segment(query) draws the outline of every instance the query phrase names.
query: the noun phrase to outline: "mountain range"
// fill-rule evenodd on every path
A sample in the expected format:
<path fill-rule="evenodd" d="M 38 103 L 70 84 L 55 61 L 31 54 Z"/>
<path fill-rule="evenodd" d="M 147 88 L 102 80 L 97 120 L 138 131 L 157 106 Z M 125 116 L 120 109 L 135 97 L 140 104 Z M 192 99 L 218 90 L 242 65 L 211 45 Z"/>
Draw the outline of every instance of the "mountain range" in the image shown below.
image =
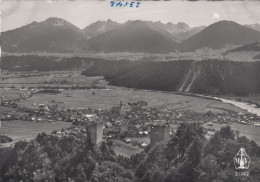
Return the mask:
<path fill-rule="evenodd" d="M 158 31 L 152 28 L 144 22 L 139 20 L 134 21 L 128 21 L 122 26 L 114 30 L 109 31 L 92 38 L 88 42 L 90 50 L 98 51 L 113 52 L 138 52 L 159 53 L 166 53 L 171 52 L 177 49 L 178 43 L 175 41 L 173 36 L 167 32 L 162 30 Z"/>
<path fill-rule="evenodd" d="M 195 35 L 186 40 L 179 45 L 179 50 L 184 51 L 194 51 L 198 49 L 206 47 L 214 49 L 219 49 L 224 47 L 227 45 L 243 45 L 255 42 L 260 40 L 260 32 L 256 30 L 247 27 L 231 21 L 222 21 L 215 23 L 207 27 Z"/>
<path fill-rule="evenodd" d="M 19 28 L 14 30 L 7 31 L 2 33 L 2 50 L 9 52 L 32 52 L 36 51 L 51 52 L 62 52 L 73 51 L 77 50 L 83 46 L 79 46 L 81 42 L 85 42 L 86 38 L 80 29 L 72 24 L 62 19 L 56 18 L 50 18 L 40 23 L 36 22 L 33 22 L 30 24 Z"/>
<path fill-rule="evenodd" d="M 175 41 L 180 42 L 192 36 L 200 31 L 205 28 L 205 26 L 193 27 L 192 29 L 188 24 L 181 22 L 174 24 L 169 22 L 165 24 L 159 21 L 155 22 L 149 21 L 142 21 L 145 25 L 153 29 L 162 33 L 163 31 L 163 33 L 167 32 L 173 36 Z M 98 21 L 94 23 L 91 24 L 83 29 L 83 31 L 88 38 L 91 38 L 95 36 L 99 35 L 108 31 L 116 29 L 124 25 L 113 21 L 109 19 L 110 20 L 104 21 Z M 129 21 L 125 23 L 127 24 L 132 21 Z"/>
<path fill-rule="evenodd" d="M 166 53 L 178 51 L 194 51 L 206 47 L 213 49 L 219 49 L 229 45 L 243 45 L 252 43 L 260 40 L 259 24 L 249 25 L 244 26 L 231 21 L 221 21 L 208 26 L 209 27 L 202 26 L 192 28 L 185 23 L 174 24 L 169 22 L 165 24 L 159 21 L 157 22 L 136 20 L 123 23 L 118 23 L 111 20 L 103 21 L 98 21 L 89 25 L 82 30 L 67 21 L 59 18 L 49 18 L 42 22 L 32 22 L 31 24 L 9 31 L 3 32 L 1 37 L 2 45 L 2 50 L 6 52 L 90 52 L 136 52 L 159 53 Z"/>
<path fill-rule="evenodd" d="M 91 38 L 106 32 L 112 30 L 113 30 L 120 27 L 121 25 L 122 24 L 113 21 L 109 19 L 106 21 L 98 21 L 89 25 L 82 30 L 85 35 L 87 38 Z"/>

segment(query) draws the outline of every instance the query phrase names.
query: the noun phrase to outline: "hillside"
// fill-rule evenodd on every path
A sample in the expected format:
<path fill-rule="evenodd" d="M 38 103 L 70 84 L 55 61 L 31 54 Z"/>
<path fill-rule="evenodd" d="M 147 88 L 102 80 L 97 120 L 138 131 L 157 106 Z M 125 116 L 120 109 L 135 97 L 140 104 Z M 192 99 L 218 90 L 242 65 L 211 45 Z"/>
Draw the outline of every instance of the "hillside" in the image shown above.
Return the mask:
<path fill-rule="evenodd" d="M 91 38 L 99 35 L 103 33 L 107 32 L 111 30 L 117 29 L 121 24 L 120 24 L 109 19 L 110 20 L 104 21 L 98 21 L 89 25 L 83 29 L 82 30 L 84 34 L 85 34 L 87 38 Z"/>
<path fill-rule="evenodd" d="M 219 49 L 224 47 L 227 45 L 243 45 L 252 43 L 258 41 L 260 41 L 260 32 L 234 22 L 230 21 L 221 21 L 216 23 L 215 23 L 202 30 L 202 31 L 181 43 L 179 47 L 180 52 L 181 51 L 194 51 L 198 49 L 206 47 L 214 49 Z"/>
<path fill-rule="evenodd" d="M 58 18 L 50 18 L 40 23 L 34 22 L 30 24 L 17 29 L 12 30 L 8 31 L 2 33 L 2 50 L 8 52 L 33 52 L 37 51 L 46 52 L 57 52 L 76 51 L 80 49 L 81 42 L 85 40 L 85 36 L 80 29 L 68 22 L 62 19 Z"/>
<path fill-rule="evenodd" d="M 256 43 L 248 44 L 244 45 L 234 49 L 227 51 L 228 52 L 235 52 L 250 51 L 260 51 L 260 42 L 254 42 Z"/>
<path fill-rule="evenodd" d="M 260 54 L 256 55 L 253 59 L 257 59 L 260 60 Z"/>
<path fill-rule="evenodd" d="M 141 62 L 137 63 L 125 62 L 119 62 L 115 63 L 111 62 L 95 64 L 83 73 L 88 76 L 102 75 L 113 85 L 144 89 L 149 89 L 167 91 L 176 91 L 206 94 L 221 94 L 247 95 L 251 93 L 260 93 L 260 62 L 237 62 L 227 61 L 207 60 L 199 62 L 195 62 L 186 60 L 188 61 L 158 62 Z"/>
<path fill-rule="evenodd" d="M 89 39 L 88 43 L 90 50 L 109 52 L 138 52 L 159 53 L 166 53 L 173 52 L 177 48 L 178 44 L 170 35 L 163 34 L 160 32 L 152 29 L 143 22 L 138 20 L 139 21 L 129 21 L 119 28 L 102 34 L 93 38 Z"/>
<path fill-rule="evenodd" d="M 104 76 L 112 85 L 143 89 L 148 89 L 164 91 L 175 91 L 195 93 L 206 94 L 218 94 L 223 95 L 227 94 L 240 95 L 247 95 L 256 93 L 260 93 L 260 62 L 243 62 L 223 61 L 213 60 L 195 61 L 189 60 L 162 62 L 138 61 L 137 62 L 131 61 L 107 60 L 95 58 L 80 58 L 78 57 L 68 58 L 46 57 L 30 56 L 4 56 L 1 61 L 1 70 L 20 71 L 30 71 L 34 70 L 43 71 L 68 70 L 86 70 L 82 73 L 87 76 Z"/>
<path fill-rule="evenodd" d="M 256 23 L 257 24 L 245 25 L 246 26 L 255 30 L 260 31 L 260 24 Z"/>

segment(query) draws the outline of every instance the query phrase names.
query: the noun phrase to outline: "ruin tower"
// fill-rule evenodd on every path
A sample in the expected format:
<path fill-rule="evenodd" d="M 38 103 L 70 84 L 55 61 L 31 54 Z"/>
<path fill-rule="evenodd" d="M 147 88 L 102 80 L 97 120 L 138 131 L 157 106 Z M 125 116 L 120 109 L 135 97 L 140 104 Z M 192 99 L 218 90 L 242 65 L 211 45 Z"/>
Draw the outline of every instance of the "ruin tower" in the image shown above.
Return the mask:
<path fill-rule="evenodd" d="M 151 126 L 150 137 L 150 144 L 153 145 L 157 144 L 158 143 L 167 142 L 169 140 L 170 130 L 170 126 L 165 124 L 161 125 L 156 124 L 158 125 L 153 125 Z"/>
<path fill-rule="evenodd" d="M 86 129 L 88 137 L 89 140 L 91 144 L 95 145 L 98 144 L 103 141 L 103 122 L 95 122 L 87 124 Z"/>

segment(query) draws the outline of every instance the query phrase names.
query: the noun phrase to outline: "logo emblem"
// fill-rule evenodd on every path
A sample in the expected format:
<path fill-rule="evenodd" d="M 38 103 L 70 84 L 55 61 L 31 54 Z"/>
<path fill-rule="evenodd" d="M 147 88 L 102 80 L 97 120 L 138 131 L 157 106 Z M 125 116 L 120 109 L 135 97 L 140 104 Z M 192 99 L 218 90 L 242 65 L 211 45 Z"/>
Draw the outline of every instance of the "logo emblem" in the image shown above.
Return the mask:
<path fill-rule="evenodd" d="M 243 148 L 241 148 L 234 158 L 233 161 L 234 161 L 235 169 L 239 169 L 241 170 L 248 169 L 249 167 L 250 162 L 250 158 L 249 157 L 245 151 L 245 149 Z"/>

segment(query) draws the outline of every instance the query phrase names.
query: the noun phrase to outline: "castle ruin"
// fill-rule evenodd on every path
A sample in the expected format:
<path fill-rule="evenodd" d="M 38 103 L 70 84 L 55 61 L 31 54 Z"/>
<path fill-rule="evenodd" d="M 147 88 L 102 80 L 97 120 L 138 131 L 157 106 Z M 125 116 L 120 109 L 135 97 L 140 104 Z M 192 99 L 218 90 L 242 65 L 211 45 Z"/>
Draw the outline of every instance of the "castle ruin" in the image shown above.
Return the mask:
<path fill-rule="evenodd" d="M 88 123 L 86 127 L 87 135 L 88 135 L 88 139 L 92 145 L 94 145 L 98 144 L 103 141 L 103 122 L 90 122 L 92 123 Z"/>
<path fill-rule="evenodd" d="M 161 124 L 163 125 L 155 124 L 157 125 L 153 125 L 151 126 L 150 137 L 150 144 L 153 145 L 158 144 L 156 143 L 167 142 L 169 140 L 170 130 L 170 126 L 166 124 Z"/>

